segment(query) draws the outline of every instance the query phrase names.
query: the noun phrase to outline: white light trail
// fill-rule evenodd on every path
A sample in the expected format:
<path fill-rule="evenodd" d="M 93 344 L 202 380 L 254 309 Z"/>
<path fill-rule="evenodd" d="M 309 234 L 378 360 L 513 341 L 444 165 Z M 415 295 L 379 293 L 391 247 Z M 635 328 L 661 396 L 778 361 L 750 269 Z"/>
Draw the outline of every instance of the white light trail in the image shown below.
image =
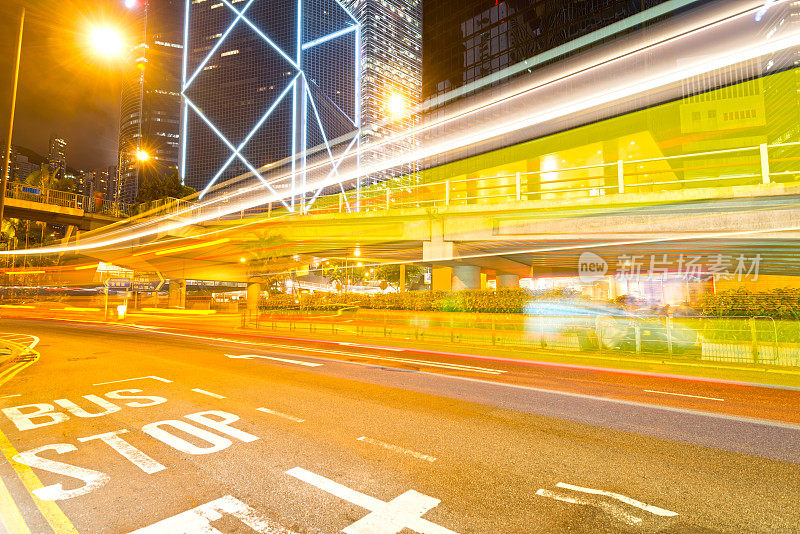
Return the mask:
<path fill-rule="evenodd" d="M 294 191 L 301 194 L 350 181 L 363 176 L 448 152 L 518 130 L 660 88 L 703 73 L 727 67 L 795 46 L 800 38 L 800 31 L 795 30 L 778 39 L 767 41 L 740 39 L 741 45 L 711 59 L 702 59 L 690 64 L 662 70 L 647 78 L 599 94 L 595 94 L 520 116 L 503 117 L 484 127 L 474 129 L 468 133 L 445 138 L 369 167 L 343 171 L 336 165 L 336 172 L 328 172 L 324 179 L 307 185 L 305 190 Z M 94 239 L 85 235 L 83 243 L 26 250 L 2 251 L 0 255 L 43 254 L 60 252 L 90 250 L 118 244 L 208 220 L 270 202 L 283 202 L 284 196 L 270 187 L 269 193 L 255 198 L 244 198 L 247 194 L 260 190 L 260 186 L 250 186 L 224 197 L 213 199 L 168 216 L 160 217 L 103 233 Z M 613 68 L 615 63 L 693 37 L 700 39 L 710 31 L 725 31 L 721 26 L 752 15 L 761 4 L 755 7 L 734 13 L 726 19 L 689 30 L 645 47 L 640 47 L 602 63 L 553 76 L 546 80 L 536 80 L 529 88 L 512 95 L 493 99 L 474 106 L 462 112 L 393 137 L 363 146 L 359 144 L 358 148 L 346 157 L 358 160 L 363 153 L 430 129 L 438 127 L 524 96 L 532 96 L 539 90 L 601 68 Z M 330 169 L 330 163 L 308 165 L 307 171 Z M 269 181 L 273 184 L 291 177 L 286 174 Z M 177 222 L 171 217 L 187 217 Z M 250 170 L 259 176 L 258 172 L 250 166 Z"/>

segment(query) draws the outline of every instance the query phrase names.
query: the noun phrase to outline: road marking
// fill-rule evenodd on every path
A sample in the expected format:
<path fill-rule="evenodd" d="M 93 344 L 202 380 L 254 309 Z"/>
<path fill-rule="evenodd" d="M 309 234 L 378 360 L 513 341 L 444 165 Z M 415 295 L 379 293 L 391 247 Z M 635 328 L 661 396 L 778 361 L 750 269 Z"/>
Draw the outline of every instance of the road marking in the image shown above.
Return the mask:
<path fill-rule="evenodd" d="M 537 495 L 568 503 L 581 505 L 598 507 L 611 515 L 618 520 L 632 526 L 642 523 L 642 519 L 627 512 L 615 505 L 602 502 L 592 502 L 582 498 L 565 495 L 543 489 L 538 489 L 535 495 Z"/>
<path fill-rule="evenodd" d="M 1 398 L 8 398 L 19 397 L 22 395 L 20 394 L 10 394 L 12 395 L 7 395 L 0 397 Z"/>
<path fill-rule="evenodd" d="M 30 530 L 27 526 L 16 504 L 10 494 L 4 482 L 0 478 L 0 527 L 5 528 L 4 532 L 11 534 L 30 534 Z"/>
<path fill-rule="evenodd" d="M 8 340 L 12 342 L 25 344 L 29 348 L 33 349 L 41 340 L 36 336 L 28 334 L 10 333 L 0 333 L 0 338 Z"/>
<path fill-rule="evenodd" d="M 338 483 L 296 466 L 285 473 L 289 475 L 360 507 L 370 510 L 370 514 L 341 530 L 347 534 L 396 534 L 407 528 L 422 534 L 456 534 L 455 532 L 425 520 L 421 516 L 428 511 L 438 505 L 441 501 L 412 490 L 406 492 L 388 502 L 383 501 L 351 489 Z"/>
<path fill-rule="evenodd" d="M 214 393 L 198 388 L 193 388 L 192 391 L 212 397 L 219 399 L 223 399 L 227 398 L 225 396 Z"/>
<path fill-rule="evenodd" d="M 302 361 L 288 359 L 275 357 L 271 357 L 259 355 L 235 355 L 225 354 L 228 358 L 233 359 L 250 359 L 257 358 L 295 364 L 303 366 L 314 367 L 318 367 L 324 365 L 317 363 L 313 363 Z"/>
<path fill-rule="evenodd" d="M 410 456 L 433 463 L 438 459 L 432 456 L 408 449 L 363 436 L 356 439 L 360 441 L 381 447 L 388 450 Z"/>
<path fill-rule="evenodd" d="M 363 347 L 378 350 L 390 351 L 395 352 L 403 352 L 407 349 L 387 347 L 377 346 L 369 346 L 356 343 L 342 342 L 337 342 L 338 345 L 343 346 Z"/>
<path fill-rule="evenodd" d="M 654 390 L 644 389 L 645 392 L 667 395 L 685 397 L 694 398 L 724 402 L 724 399 L 720 398 L 711 397 L 679 393 Z"/>
<path fill-rule="evenodd" d="M 259 411 L 280 417 L 299 423 L 305 422 L 305 419 L 299 418 L 291 415 L 276 411 L 261 407 L 255 409 Z"/>
<path fill-rule="evenodd" d="M 508 371 L 451 363 L 386 356 L 380 356 L 349 352 L 339 351 L 328 349 L 322 349 L 273 344 L 268 346 L 278 348 L 327 354 L 341 355 L 351 357 L 389 361 L 431 367 L 435 367 L 456 370 L 476 372 L 497 375 L 506 373 Z"/>
<path fill-rule="evenodd" d="M 29 466 L 18 463 L 12 460 L 12 457 L 19 454 L 4 434 L 0 431 L 0 450 L 15 471 L 25 487 L 32 497 L 34 503 L 42 514 L 42 515 L 56 534 L 78 534 L 78 532 L 64 513 L 54 502 L 40 499 L 33 494 L 34 491 L 44 487 L 44 486 Z"/>
<path fill-rule="evenodd" d="M 94 386 L 104 385 L 124 382 L 129 381 L 144 379 L 152 379 L 160 381 L 167 383 L 171 383 L 174 381 L 155 376 L 144 376 L 140 377 L 125 379 L 111 381 L 92 384 Z"/>
<path fill-rule="evenodd" d="M 107 444 L 147 474 L 153 474 L 167 468 L 117 435 L 129 432 L 126 428 L 125 429 L 87 437 L 78 438 L 78 442 L 85 442 L 95 440 L 100 440 Z"/>
<path fill-rule="evenodd" d="M 226 496 L 196 507 L 190 510 L 134 531 L 130 534 L 222 534 L 212 526 L 211 522 L 221 519 L 226 514 L 234 517 L 255 531 L 262 534 L 293 534 L 293 532 L 275 524 L 241 501 L 230 495 Z"/>
<path fill-rule="evenodd" d="M 608 491 L 583 487 L 560 482 L 555 485 L 560 488 L 596 495 L 600 495 L 612 498 L 650 513 L 664 517 L 673 517 L 679 515 L 675 512 L 651 505 L 650 505 L 626 496 Z"/>

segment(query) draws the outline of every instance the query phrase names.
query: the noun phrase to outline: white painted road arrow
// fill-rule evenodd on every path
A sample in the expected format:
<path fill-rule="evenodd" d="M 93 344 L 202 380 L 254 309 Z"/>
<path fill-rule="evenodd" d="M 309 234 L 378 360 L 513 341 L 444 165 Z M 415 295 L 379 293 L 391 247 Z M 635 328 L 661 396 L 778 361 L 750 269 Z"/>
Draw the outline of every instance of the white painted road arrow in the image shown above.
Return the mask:
<path fill-rule="evenodd" d="M 235 355 L 225 354 L 228 358 L 233 359 L 249 359 L 258 358 L 277 361 L 286 363 L 290 363 L 310 367 L 318 367 L 323 365 L 323 364 L 287 359 L 275 357 L 271 357 L 260 355 Z"/>

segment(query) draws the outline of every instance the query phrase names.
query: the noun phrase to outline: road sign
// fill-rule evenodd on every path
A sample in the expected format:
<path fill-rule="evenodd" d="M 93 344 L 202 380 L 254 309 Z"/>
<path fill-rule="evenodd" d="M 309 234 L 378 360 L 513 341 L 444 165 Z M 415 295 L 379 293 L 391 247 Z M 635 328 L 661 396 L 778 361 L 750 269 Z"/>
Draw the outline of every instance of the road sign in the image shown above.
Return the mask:
<path fill-rule="evenodd" d="M 158 291 L 163 284 L 163 280 L 134 280 L 131 285 L 131 290 L 134 291 L 145 292 L 149 292 Z"/>
<path fill-rule="evenodd" d="M 156 270 L 155 275 L 159 278 L 155 279 L 152 278 L 152 273 L 133 280 L 131 286 L 131 290 L 135 292 L 154 292 L 160 290 L 165 282 L 164 277 Z"/>
<path fill-rule="evenodd" d="M 131 286 L 131 278 L 110 278 L 105 281 L 106 287 L 113 289 L 129 289 Z"/>

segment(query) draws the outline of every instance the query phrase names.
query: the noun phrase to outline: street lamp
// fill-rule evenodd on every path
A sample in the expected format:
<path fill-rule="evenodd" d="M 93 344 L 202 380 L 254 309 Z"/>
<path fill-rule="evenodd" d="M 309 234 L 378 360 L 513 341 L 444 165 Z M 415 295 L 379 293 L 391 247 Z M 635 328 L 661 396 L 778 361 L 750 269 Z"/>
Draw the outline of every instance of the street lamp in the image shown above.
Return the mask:
<path fill-rule="evenodd" d="M 138 148 L 135 153 L 136 159 L 140 162 L 145 162 L 149 161 L 150 157 L 151 157 L 149 153 L 145 150 L 141 148 Z"/>
<path fill-rule="evenodd" d="M 5 165 L 0 183 L 0 225 L 3 219 L 6 189 L 10 168 L 10 163 L 13 131 L 19 74 L 20 61 L 23 35 L 25 12 L 24 6 L 21 11 L 19 28 L 17 52 L 15 63 L 15 67 L 13 80 L 12 97 L 9 122 L 9 128 L 5 158 Z"/>
<path fill-rule="evenodd" d="M 116 58 L 121 56 L 125 50 L 125 41 L 121 32 L 116 28 L 109 26 L 97 26 L 89 29 L 87 38 L 92 51 L 97 55 L 104 58 Z"/>
<path fill-rule="evenodd" d="M 3 221 L 6 189 L 11 167 L 10 163 L 16 103 L 17 97 L 25 15 L 26 11 L 23 6 L 20 16 L 18 39 L 12 89 L 12 94 L 8 134 L 5 155 L 4 167 L 0 179 L 0 221 Z M 90 46 L 94 53 L 106 58 L 120 57 L 125 47 L 125 40 L 121 31 L 109 26 L 97 26 L 89 29 L 87 35 Z"/>

